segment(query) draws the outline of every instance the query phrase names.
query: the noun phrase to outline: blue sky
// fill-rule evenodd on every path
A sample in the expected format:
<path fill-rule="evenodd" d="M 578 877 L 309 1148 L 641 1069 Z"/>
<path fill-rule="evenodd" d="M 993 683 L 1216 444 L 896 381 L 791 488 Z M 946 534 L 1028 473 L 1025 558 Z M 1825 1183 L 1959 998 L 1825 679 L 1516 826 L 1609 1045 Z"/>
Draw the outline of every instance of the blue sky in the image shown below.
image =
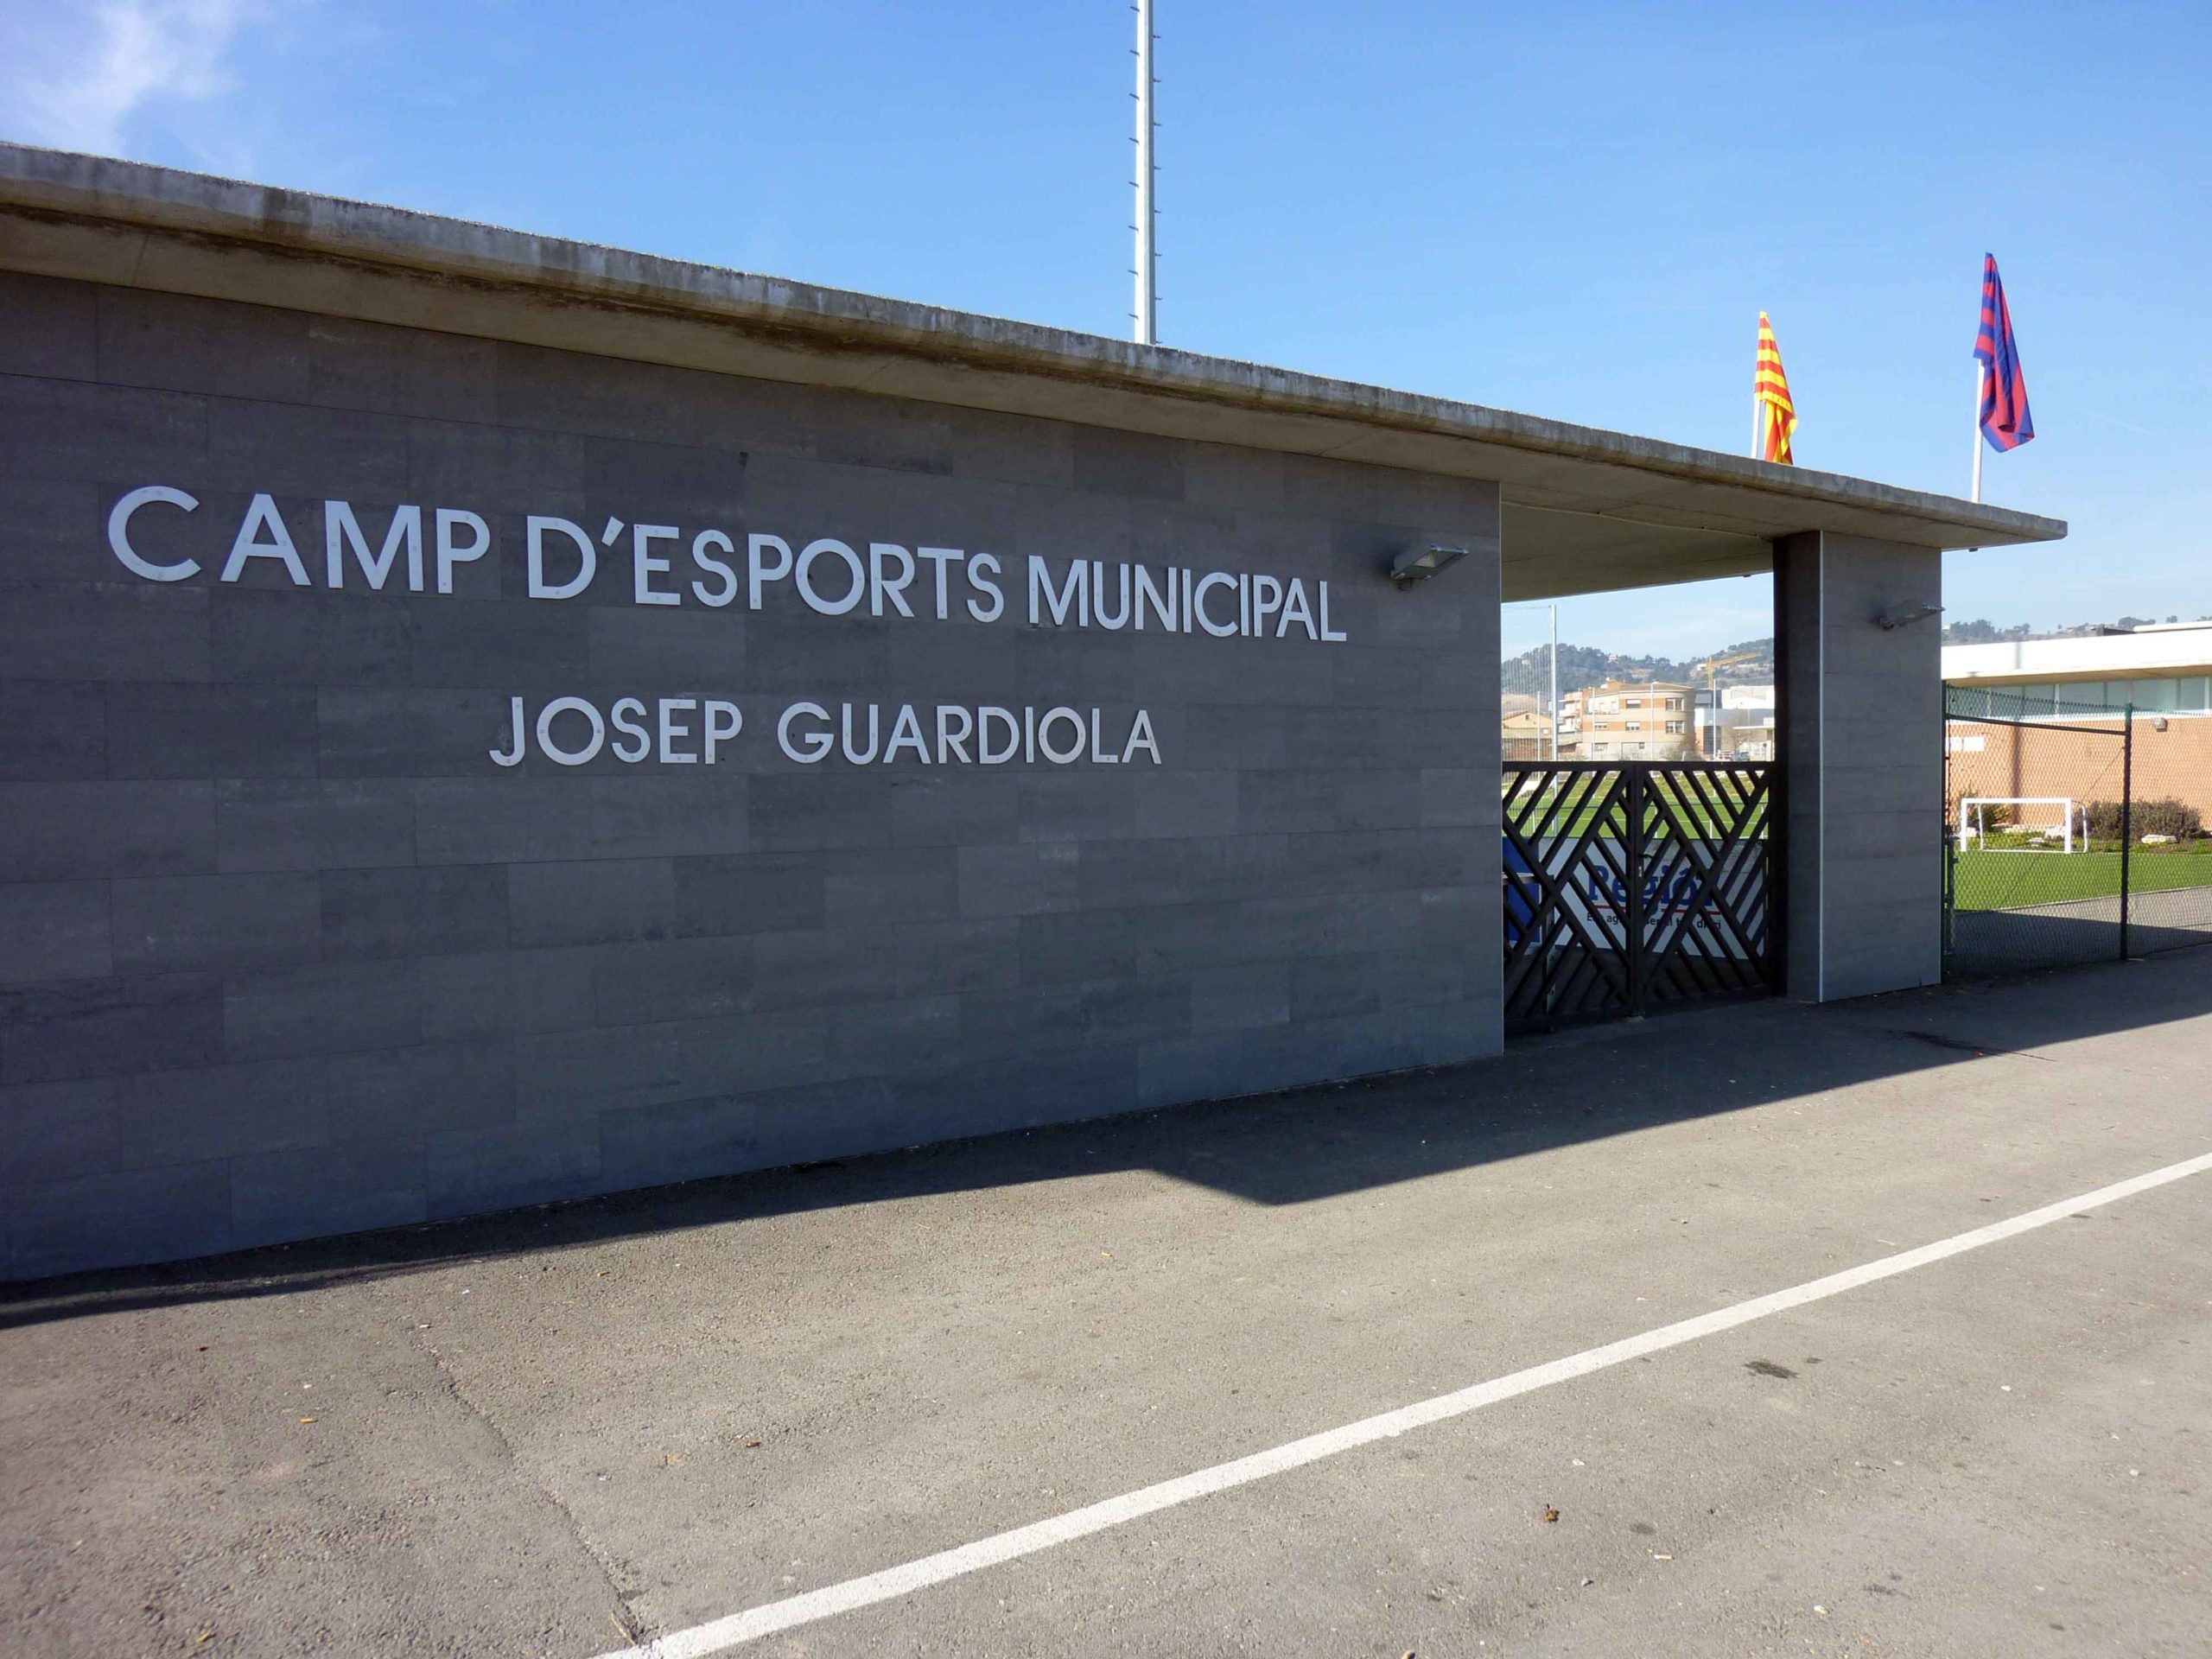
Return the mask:
<path fill-rule="evenodd" d="M 1755 317 L 1771 312 L 1800 410 L 1802 464 L 1963 494 L 1971 459 L 1971 345 L 1981 252 L 2003 264 L 2040 437 L 1986 468 L 1988 499 L 2069 518 L 2075 535 L 2060 548 L 1950 556 L 1948 613 L 2047 626 L 2112 615 L 2212 613 L 2212 126 L 2205 106 L 2212 8 L 2095 6 L 1615 7 L 1160 0 L 1163 338 L 1168 343 L 1733 450 L 1746 447 Z M 0 1 L 0 135 L 209 170 L 1107 334 L 1127 330 L 1133 19 L 1122 2 L 727 4 L 236 0 Z M 1741 582 L 1568 602 L 1560 626 L 1570 641 L 1681 655 L 1766 631 L 1765 583 Z M 1540 638 L 1541 612 L 1508 611 L 1508 648 Z"/>

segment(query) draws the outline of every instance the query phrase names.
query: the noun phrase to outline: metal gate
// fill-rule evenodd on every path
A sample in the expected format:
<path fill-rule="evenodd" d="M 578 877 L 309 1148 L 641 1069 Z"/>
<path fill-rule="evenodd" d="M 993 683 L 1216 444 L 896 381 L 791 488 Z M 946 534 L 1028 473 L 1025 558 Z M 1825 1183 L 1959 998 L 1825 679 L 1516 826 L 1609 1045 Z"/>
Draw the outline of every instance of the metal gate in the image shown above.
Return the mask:
<path fill-rule="evenodd" d="M 1508 1031 L 1543 1030 L 1570 1023 L 1633 1015 L 1670 1004 L 1770 995 L 1780 987 L 1781 968 L 1773 888 L 1777 829 L 1770 766 L 1725 762 L 1560 762 L 1506 765 L 1503 770 L 1504 883 L 1504 1014 Z"/>

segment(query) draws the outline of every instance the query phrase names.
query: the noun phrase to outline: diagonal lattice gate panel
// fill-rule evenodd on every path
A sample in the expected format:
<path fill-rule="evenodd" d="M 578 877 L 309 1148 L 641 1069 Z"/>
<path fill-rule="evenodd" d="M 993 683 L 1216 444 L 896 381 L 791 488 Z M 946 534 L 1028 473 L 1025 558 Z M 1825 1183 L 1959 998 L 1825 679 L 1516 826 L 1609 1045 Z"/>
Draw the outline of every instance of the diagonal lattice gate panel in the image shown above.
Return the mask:
<path fill-rule="evenodd" d="M 1640 1013 L 1667 1003 L 1769 994 L 1779 986 L 1779 957 L 1770 900 L 1777 817 L 1772 810 L 1770 766 L 1726 762 L 1549 762 L 1503 767 L 1504 1004 L 1508 1028 L 1524 1030 Z"/>

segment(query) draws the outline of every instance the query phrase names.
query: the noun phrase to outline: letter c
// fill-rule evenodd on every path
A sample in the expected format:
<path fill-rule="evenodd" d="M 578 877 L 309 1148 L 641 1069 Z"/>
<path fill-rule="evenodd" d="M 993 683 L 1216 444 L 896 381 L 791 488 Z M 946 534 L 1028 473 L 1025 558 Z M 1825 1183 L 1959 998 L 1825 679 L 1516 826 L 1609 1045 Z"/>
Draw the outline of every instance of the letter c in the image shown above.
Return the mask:
<path fill-rule="evenodd" d="M 194 497 L 168 486 L 149 486 L 130 491 L 117 500 L 107 518 L 108 543 L 118 560 L 133 573 L 147 580 L 162 582 L 182 581 L 198 573 L 200 568 L 198 561 L 188 558 L 170 565 L 156 564 L 137 555 L 129 539 L 130 519 L 139 508 L 152 502 L 175 505 L 188 512 L 195 510 L 200 504 Z"/>
<path fill-rule="evenodd" d="M 1216 570 L 1200 579 L 1196 585 L 1191 602 L 1191 608 L 1205 632 L 1213 637 L 1231 637 L 1240 631 L 1236 621 L 1217 626 L 1211 618 L 1205 602 L 1209 591 L 1217 585 L 1235 588 L 1237 585 L 1235 576 Z"/>

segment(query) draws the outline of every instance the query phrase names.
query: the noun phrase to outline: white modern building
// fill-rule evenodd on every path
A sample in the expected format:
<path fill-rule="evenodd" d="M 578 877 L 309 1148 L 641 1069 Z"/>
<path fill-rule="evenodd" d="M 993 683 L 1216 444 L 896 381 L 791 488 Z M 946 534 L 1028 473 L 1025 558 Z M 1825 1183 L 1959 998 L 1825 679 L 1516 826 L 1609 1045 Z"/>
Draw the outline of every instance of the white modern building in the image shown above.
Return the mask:
<path fill-rule="evenodd" d="M 2080 635 L 1942 647 L 1941 669 L 1953 715 L 2012 719 L 2050 718 L 2107 710 L 2118 714 L 2131 706 L 2143 714 L 2196 715 L 2212 714 L 2212 619 Z"/>
<path fill-rule="evenodd" d="M 1701 757 L 1719 760 L 1770 760 L 1775 758 L 1777 705 L 1774 685 L 1770 683 L 1722 686 L 1715 690 L 1698 690 L 1694 711 L 1695 753 Z"/>

